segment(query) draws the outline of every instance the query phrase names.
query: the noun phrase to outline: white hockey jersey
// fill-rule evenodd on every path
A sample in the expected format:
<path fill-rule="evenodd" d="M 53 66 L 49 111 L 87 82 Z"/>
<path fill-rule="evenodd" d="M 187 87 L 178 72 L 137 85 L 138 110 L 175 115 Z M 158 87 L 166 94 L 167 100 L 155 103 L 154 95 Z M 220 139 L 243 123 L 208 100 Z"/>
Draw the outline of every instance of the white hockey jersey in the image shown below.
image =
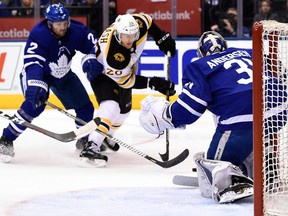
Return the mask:
<path fill-rule="evenodd" d="M 132 48 L 129 50 L 119 44 L 114 35 L 116 30 L 114 24 L 113 24 L 105 30 L 101 36 L 98 41 L 97 46 L 96 56 L 98 61 L 102 64 L 104 68 L 102 73 L 108 76 L 116 82 L 117 82 L 120 87 L 125 88 L 130 88 L 134 85 L 135 81 L 135 75 L 137 72 L 137 62 L 144 48 L 148 35 L 148 30 L 152 23 L 152 19 L 149 15 L 145 14 L 133 14 L 133 16 L 139 25 L 140 33 L 138 40 L 134 41 Z"/>

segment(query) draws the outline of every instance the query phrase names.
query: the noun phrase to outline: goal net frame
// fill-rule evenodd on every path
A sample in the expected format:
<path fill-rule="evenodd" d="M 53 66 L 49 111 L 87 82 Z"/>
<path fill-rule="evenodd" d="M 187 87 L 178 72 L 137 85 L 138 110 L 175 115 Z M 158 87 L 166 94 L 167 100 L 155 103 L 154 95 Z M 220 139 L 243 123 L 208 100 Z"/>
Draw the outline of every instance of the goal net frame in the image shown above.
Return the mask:
<path fill-rule="evenodd" d="M 267 104 L 272 102 L 268 102 L 267 91 L 268 86 L 266 81 L 267 71 L 272 70 L 268 73 L 277 80 L 277 84 L 272 83 L 271 86 L 276 85 L 286 85 L 282 91 L 284 95 L 288 88 L 288 84 L 287 80 L 288 74 L 288 41 L 288 24 L 280 23 L 273 20 L 256 22 L 253 26 L 253 40 L 252 42 L 253 52 L 253 140 L 254 172 L 254 216 L 288 215 L 288 204 L 288 191 L 287 187 L 288 179 L 288 127 L 285 120 L 280 117 L 282 121 L 279 127 L 277 119 L 277 129 L 273 129 L 274 125 L 272 120 L 268 124 L 267 110 L 272 108 L 267 108 Z M 280 101 L 287 108 L 287 101 L 282 102 L 286 96 L 279 94 Z M 278 95 L 273 92 L 274 87 L 268 90 L 274 95 Z M 275 111 L 281 113 L 282 117 L 284 116 L 280 109 Z M 279 92 L 280 87 L 275 87 Z M 283 73 L 287 74 L 283 78 Z M 278 96 L 273 96 L 274 100 Z M 274 110 L 279 108 L 273 107 Z"/>

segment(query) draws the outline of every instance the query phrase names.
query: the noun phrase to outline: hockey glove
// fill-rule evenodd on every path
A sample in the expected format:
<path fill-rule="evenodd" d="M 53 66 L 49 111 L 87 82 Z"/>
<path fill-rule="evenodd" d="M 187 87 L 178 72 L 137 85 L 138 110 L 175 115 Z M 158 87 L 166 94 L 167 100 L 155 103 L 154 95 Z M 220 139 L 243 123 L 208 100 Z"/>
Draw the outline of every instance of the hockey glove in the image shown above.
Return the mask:
<path fill-rule="evenodd" d="M 27 84 L 28 84 L 27 88 L 25 92 L 25 96 L 26 100 L 31 102 L 34 109 L 35 109 L 39 107 L 44 104 L 48 97 L 48 87 L 47 83 L 41 80 L 34 80 L 30 79 L 32 80 L 28 80 Z"/>
<path fill-rule="evenodd" d="M 167 101 L 162 97 L 154 97 L 150 95 L 145 98 L 141 101 L 141 110 L 139 118 L 140 124 L 147 132 L 154 134 L 161 134 L 167 129 L 172 129 L 174 128 L 170 114 L 168 116 L 167 114 L 169 111 L 169 102 Z"/>
<path fill-rule="evenodd" d="M 174 57 L 176 53 L 176 45 L 175 41 L 168 32 L 162 31 L 162 34 L 160 39 L 156 41 L 156 43 L 161 51 L 165 54 L 167 55 L 168 51 L 171 53 L 171 57 Z"/>
<path fill-rule="evenodd" d="M 167 90 L 170 97 L 171 96 L 175 94 L 176 92 L 174 88 L 175 88 L 175 86 L 173 82 L 167 81 L 158 77 L 152 77 L 154 78 L 150 78 L 148 82 L 149 87 L 153 90 L 159 91 L 161 93 L 165 95 L 167 94 Z"/>
<path fill-rule="evenodd" d="M 88 54 L 84 56 L 81 61 L 82 67 L 83 72 L 86 73 L 87 78 L 90 82 L 96 78 L 99 74 L 102 74 L 103 69 L 103 65 L 97 61 L 96 56 L 95 54 Z"/>

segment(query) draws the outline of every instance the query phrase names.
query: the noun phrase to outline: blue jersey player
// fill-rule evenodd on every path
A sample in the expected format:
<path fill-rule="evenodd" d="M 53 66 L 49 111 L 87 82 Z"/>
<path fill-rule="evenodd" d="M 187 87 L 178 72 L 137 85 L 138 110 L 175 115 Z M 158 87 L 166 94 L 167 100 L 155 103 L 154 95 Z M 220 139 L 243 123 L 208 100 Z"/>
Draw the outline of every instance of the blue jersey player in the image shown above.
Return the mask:
<path fill-rule="evenodd" d="M 71 66 L 72 58 L 78 50 L 85 54 L 89 53 L 96 43 L 94 36 L 82 23 L 70 19 L 69 12 L 61 3 L 53 4 L 48 6 L 45 13 L 45 19 L 35 26 L 32 30 L 27 41 L 24 52 L 24 66 L 20 75 L 21 85 L 25 100 L 14 116 L 29 122 L 30 122 L 44 111 L 45 103 L 49 96 L 50 88 L 67 109 L 74 109 L 76 113 L 77 117 L 87 122 L 93 118 L 94 108 L 85 89 L 77 75 L 71 71 Z M 0 157 L 3 162 L 9 162 L 15 154 L 13 146 L 13 142 L 20 134 L 24 132 L 25 127 L 15 123 L 10 123 L 8 127 L 3 130 L 3 134 L 0 140 Z M 76 124 L 77 128 L 82 125 Z"/>
<path fill-rule="evenodd" d="M 178 128 L 195 122 L 207 109 L 214 114 L 217 126 L 205 158 L 203 152 L 199 153 L 194 156 L 195 162 L 197 166 L 199 186 L 203 196 L 212 198 L 219 202 L 229 202 L 253 195 L 253 180 L 247 176 L 252 177 L 253 167 L 252 152 L 253 148 L 252 135 L 252 58 L 251 51 L 244 49 L 228 48 L 225 40 L 221 35 L 212 31 L 203 33 L 198 42 L 198 53 L 199 59 L 190 63 L 183 72 L 183 77 L 182 81 L 183 89 L 177 100 L 171 104 L 164 100 L 149 96 L 142 101 L 142 109 L 140 115 L 140 123 L 148 132 L 160 134 L 166 129 Z"/>

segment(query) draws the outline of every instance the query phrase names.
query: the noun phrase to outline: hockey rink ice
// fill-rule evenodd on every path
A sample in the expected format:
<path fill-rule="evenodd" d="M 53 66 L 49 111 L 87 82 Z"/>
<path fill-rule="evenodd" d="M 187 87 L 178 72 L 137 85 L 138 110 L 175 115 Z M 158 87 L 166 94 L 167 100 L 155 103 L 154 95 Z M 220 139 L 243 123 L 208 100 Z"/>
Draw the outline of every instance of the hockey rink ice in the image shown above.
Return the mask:
<path fill-rule="evenodd" d="M 253 197 L 248 198 L 232 204 L 218 204 L 213 200 L 202 197 L 198 188 L 178 186 L 174 185 L 172 181 L 174 175 L 196 175 L 191 171 L 194 166 L 193 155 L 198 152 L 206 150 L 208 146 L 215 127 L 210 113 L 206 112 L 197 122 L 183 130 L 170 130 L 170 159 L 181 153 L 187 147 L 190 152 L 189 157 L 180 164 L 171 168 L 165 169 L 121 146 L 118 152 L 109 151 L 105 152 L 109 159 L 106 168 L 82 167 L 78 159 L 78 153 L 75 149 L 75 141 L 63 143 L 34 131 L 28 129 L 14 142 L 15 156 L 13 160 L 7 164 L 0 163 L 0 216 L 115 216 L 187 216 L 191 215 L 212 216 L 253 216 Z M 154 135 L 147 132 L 140 126 L 138 119 L 139 111 L 133 110 L 129 118 L 114 136 L 127 144 L 156 159 L 161 160 L 159 153 L 165 153 L 165 134 L 158 138 Z M 58 133 L 65 133 L 75 129 L 73 120 L 55 110 L 47 109 L 32 123 Z M 1 118 L 0 123 L 1 134 L 4 127 L 8 125 L 8 121 Z M 2 110 L 10 115 L 14 114 L 15 110 Z"/>

